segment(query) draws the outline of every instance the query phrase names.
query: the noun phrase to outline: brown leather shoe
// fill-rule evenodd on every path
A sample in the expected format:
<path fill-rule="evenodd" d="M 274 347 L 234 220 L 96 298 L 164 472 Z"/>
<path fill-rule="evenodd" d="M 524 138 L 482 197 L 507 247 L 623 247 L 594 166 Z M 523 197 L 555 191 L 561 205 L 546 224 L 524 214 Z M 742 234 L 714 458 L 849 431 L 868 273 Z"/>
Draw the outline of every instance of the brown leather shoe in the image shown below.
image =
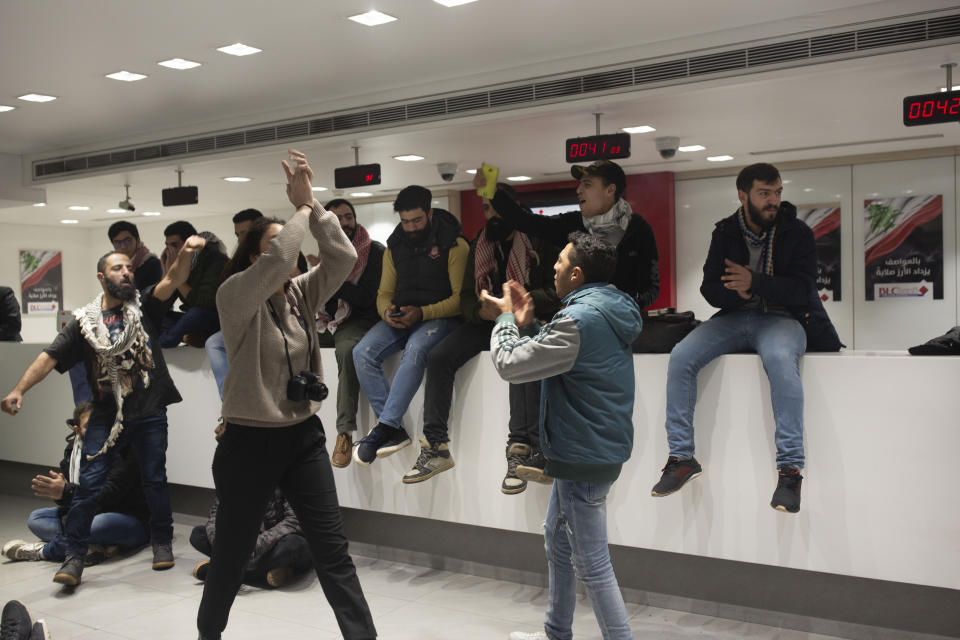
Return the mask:
<path fill-rule="evenodd" d="M 352 437 L 350 433 L 339 433 L 337 437 L 333 453 L 331 457 L 331 464 L 336 467 L 340 468 L 344 468 L 348 466 L 351 460 L 352 454 Z"/>

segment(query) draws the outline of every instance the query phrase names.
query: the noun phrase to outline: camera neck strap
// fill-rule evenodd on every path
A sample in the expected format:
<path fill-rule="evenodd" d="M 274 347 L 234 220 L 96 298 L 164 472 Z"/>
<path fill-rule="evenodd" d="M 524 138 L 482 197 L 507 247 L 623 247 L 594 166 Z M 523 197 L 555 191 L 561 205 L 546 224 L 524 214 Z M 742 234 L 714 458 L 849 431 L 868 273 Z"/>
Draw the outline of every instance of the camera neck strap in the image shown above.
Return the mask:
<path fill-rule="evenodd" d="M 270 312 L 271 317 L 281 334 L 284 344 L 286 358 L 291 379 L 294 376 L 291 357 L 290 356 L 288 342 L 278 316 L 270 300 L 267 300 L 266 303 Z M 310 337 L 310 333 L 307 329 L 300 314 L 295 314 L 299 323 L 304 330 L 307 338 L 307 370 L 313 370 L 310 365 L 312 352 L 312 342 Z M 288 303 L 290 303 L 289 296 Z"/>

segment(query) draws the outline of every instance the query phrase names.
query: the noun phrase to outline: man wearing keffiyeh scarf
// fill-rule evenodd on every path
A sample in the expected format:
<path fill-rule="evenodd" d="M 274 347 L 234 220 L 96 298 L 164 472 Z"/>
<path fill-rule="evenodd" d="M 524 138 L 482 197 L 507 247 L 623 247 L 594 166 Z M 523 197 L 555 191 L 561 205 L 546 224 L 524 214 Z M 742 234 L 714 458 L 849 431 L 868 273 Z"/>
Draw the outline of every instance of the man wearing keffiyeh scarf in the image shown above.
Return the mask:
<path fill-rule="evenodd" d="M 727 353 L 754 352 L 759 355 L 769 379 L 774 421 L 779 481 L 770 504 L 777 511 L 794 513 L 800 510 L 801 471 L 805 461 L 803 442 L 803 390 L 798 367 L 804 351 L 836 351 L 842 346 L 821 302 L 816 286 L 817 268 L 816 244 L 811 229 L 797 218 L 795 206 L 781 199 L 782 183 L 777 168 L 761 162 L 744 168 L 736 180 L 741 209 L 716 224 L 705 265 L 701 294 L 721 311 L 699 326 L 673 348 L 668 365 L 666 427 L 670 451 L 661 479 L 651 491 L 654 496 L 665 496 L 677 491 L 690 479 L 702 474 L 702 467 L 694 457 L 693 417 L 697 393 L 697 373 L 714 358 Z"/>
<path fill-rule="evenodd" d="M 461 305 L 465 321 L 444 338 L 428 355 L 424 396 L 424 421 L 421 453 L 414 466 L 403 478 L 404 483 L 422 482 L 453 466 L 453 458 L 449 450 L 448 424 L 456 372 L 464 364 L 482 351 L 489 350 L 490 336 L 499 310 L 481 300 L 480 293 L 484 290 L 501 291 L 505 282 L 512 280 L 522 284 L 531 292 L 538 317 L 549 318 L 560 305 L 553 284 L 553 266 L 559 250 L 516 230 L 512 224 L 500 216 L 488 199 L 483 198 L 482 207 L 486 221 L 471 245 L 461 291 Z M 523 383 L 509 386 L 510 415 L 508 440 L 506 445 L 507 473 L 501 484 L 501 491 L 506 494 L 518 494 L 526 488 L 526 480 L 517 476 L 517 468 L 524 467 L 543 472 L 543 459 L 539 445 L 539 422 L 540 382 Z M 510 185 L 500 184 L 499 188 L 516 197 Z M 542 473 L 530 477 L 541 481 Z"/>
<path fill-rule="evenodd" d="M 134 271 L 130 257 L 119 251 L 106 254 L 97 263 L 97 276 L 103 290 L 92 302 L 74 313 L 75 318 L 66 324 L 52 344 L 35 359 L 0 406 L 4 412 L 15 416 L 22 407 L 24 394 L 56 368 L 61 374 L 79 363 L 85 368 L 92 392 L 92 411 L 82 449 L 77 487 L 64 522 L 66 558 L 53 581 L 74 586 L 80 583 L 91 523 L 96 511 L 104 480 L 114 461 L 114 446 L 119 440 L 130 441 L 139 461 L 143 490 L 149 506 L 154 570 L 167 569 L 175 565 L 172 549 L 172 516 L 165 468 L 167 439 L 166 406 L 182 400 L 167 372 L 161 349 L 157 347 L 160 323 L 168 300 L 187 278 L 192 256 L 202 244 L 191 239 L 167 274 L 157 284 L 140 294 L 134 286 Z"/>
<path fill-rule="evenodd" d="M 331 465 L 342 468 L 350 464 L 353 446 L 352 433 L 357 430 L 356 417 L 358 409 L 360 387 L 352 354 L 353 348 L 379 319 L 376 306 L 377 291 L 379 286 L 384 248 L 382 244 L 371 239 L 366 229 L 357 222 L 355 210 L 349 200 L 337 198 L 327 203 L 324 208 L 336 215 L 344 232 L 351 241 L 358 254 L 356 263 L 342 286 L 317 315 L 318 342 L 320 347 L 334 348 L 338 367 L 337 412 L 336 428 L 338 434 L 331 457 Z M 308 256 L 308 261 L 315 264 L 316 256 Z"/>

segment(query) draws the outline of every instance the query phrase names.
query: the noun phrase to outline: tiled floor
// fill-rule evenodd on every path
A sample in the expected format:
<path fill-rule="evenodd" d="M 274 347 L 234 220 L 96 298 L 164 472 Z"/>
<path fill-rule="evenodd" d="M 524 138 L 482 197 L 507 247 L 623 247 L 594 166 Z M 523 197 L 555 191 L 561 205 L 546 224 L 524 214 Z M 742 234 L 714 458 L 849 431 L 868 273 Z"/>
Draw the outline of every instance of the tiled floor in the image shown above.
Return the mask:
<path fill-rule="evenodd" d="M 85 570 L 82 584 L 72 592 L 51 582 L 56 565 L 44 562 L 0 562 L 0 603 L 16 598 L 24 602 L 35 617 L 46 618 L 54 640 L 191 640 L 196 638 L 195 617 L 203 586 L 191 577 L 191 569 L 202 556 L 187 543 L 190 527 L 183 518 L 175 527 L 176 568 L 163 572 L 152 572 L 148 550 Z M 547 592 L 541 588 L 355 556 L 359 574 L 381 638 L 388 640 L 504 640 L 511 630 L 537 630 L 542 624 Z M 317 639 L 341 638 L 336 623 L 313 574 L 276 591 L 243 586 L 233 608 L 224 640 Z M 694 638 L 773 640 L 831 640 L 830 636 L 804 633 L 639 605 L 627 605 L 636 639 L 676 640 Z M 48 505 L 40 500 L 0 495 L 0 541 L 29 536 L 24 523 L 31 509 Z M 588 601 L 579 602 L 574 629 L 577 640 L 598 640 L 600 635 Z"/>

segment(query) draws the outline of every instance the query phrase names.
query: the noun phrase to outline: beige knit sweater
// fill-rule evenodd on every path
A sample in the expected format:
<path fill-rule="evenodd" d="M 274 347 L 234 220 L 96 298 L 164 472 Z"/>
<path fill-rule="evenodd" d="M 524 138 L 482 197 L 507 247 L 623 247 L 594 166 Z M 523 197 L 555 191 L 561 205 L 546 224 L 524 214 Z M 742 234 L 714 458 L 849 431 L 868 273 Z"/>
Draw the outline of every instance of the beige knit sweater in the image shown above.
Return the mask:
<path fill-rule="evenodd" d="M 324 210 L 315 200 L 310 214 L 296 212 L 257 261 L 245 270 L 230 277 L 217 290 L 217 305 L 230 369 L 224 381 L 222 415 L 228 423 L 260 427 L 283 427 L 301 422 L 319 411 L 320 403 L 308 401 L 295 402 L 286 399 L 286 386 L 290 377 L 282 338 L 266 303 L 271 302 L 286 335 L 294 374 L 307 369 L 321 375 L 320 354 L 315 332 L 311 335 L 312 352 L 308 353 L 306 333 L 293 314 L 285 295 L 275 295 L 288 280 L 308 327 L 314 331 L 316 311 L 339 289 L 355 263 L 357 255 L 352 244 L 343 232 L 335 215 Z M 321 262 L 306 273 L 290 280 L 308 227 L 318 245 Z"/>

